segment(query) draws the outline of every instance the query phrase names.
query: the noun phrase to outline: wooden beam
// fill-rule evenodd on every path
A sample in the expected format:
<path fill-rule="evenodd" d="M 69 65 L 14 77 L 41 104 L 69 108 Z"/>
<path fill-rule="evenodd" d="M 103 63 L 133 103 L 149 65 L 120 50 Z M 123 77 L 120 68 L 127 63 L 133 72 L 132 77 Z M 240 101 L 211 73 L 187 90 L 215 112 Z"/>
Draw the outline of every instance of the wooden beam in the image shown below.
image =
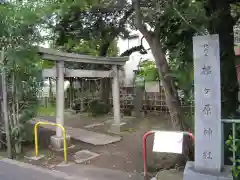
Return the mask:
<path fill-rule="evenodd" d="M 77 62 L 84 63 L 101 64 L 124 65 L 125 63 L 129 58 L 130 57 L 96 57 L 92 56 L 69 53 L 63 52 L 48 48 L 40 48 L 42 47 L 38 48 L 38 51 L 42 58 L 47 60 L 60 61 Z"/>
<path fill-rule="evenodd" d="M 76 70 L 68 69 L 66 73 L 66 77 L 97 77 L 95 78 L 102 77 L 111 77 L 111 75 L 112 71 L 105 71 L 89 70 Z"/>
<path fill-rule="evenodd" d="M 66 67 L 65 72 L 65 77 L 90 77 L 94 78 L 113 77 L 113 75 L 112 71 L 103 71 L 91 70 L 87 70 L 71 69 L 67 69 Z M 56 77 L 56 69 L 54 68 L 52 69 L 44 69 L 42 72 L 42 76 L 45 77 Z"/>
<path fill-rule="evenodd" d="M 56 69 L 43 69 L 42 74 L 42 75 L 44 78 L 51 77 L 56 77 Z"/>

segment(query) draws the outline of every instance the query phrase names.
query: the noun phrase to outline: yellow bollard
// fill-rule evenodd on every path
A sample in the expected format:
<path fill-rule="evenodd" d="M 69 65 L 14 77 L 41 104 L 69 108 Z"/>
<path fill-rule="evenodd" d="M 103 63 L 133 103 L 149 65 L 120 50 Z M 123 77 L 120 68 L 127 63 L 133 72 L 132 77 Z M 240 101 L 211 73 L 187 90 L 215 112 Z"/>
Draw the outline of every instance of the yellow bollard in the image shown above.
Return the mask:
<path fill-rule="evenodd" d="M 41 125 L 47 125 L 56 126 L 60 128 L 61 128 L 62 132 L 63 132 L 64 144 L 64 160 L 66 164 L 67 162 L 67 147 L 66 132 L 65 128 L 60 124 L 55 123 L 41 122 L 37 122 L 34 127 L 35 147 L 35 154 L 37 158 L 39 156 L 38 143 L 38 126 Z"/>

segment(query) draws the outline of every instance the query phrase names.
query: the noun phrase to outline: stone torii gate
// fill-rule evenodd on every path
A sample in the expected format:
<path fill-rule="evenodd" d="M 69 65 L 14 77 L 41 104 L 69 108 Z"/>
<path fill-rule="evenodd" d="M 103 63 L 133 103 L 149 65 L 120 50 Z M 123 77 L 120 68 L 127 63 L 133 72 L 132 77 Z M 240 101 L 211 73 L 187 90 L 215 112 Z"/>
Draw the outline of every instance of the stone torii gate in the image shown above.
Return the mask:
<path fill-rule="evenodd" d="M 111 128 L 114 132 L 119 132 L 120 130 L 121 117 L 120 112 L 120 101 L 119 78 L 119 67 L 124 65 L 128 58 L 129 57 L 95 57 L 86 55 L 82 55 L 71 53 L 62 52 L 54 49 L 46 48 L 39 48 L 39 53 L 43 59 L 47 60 L 51 60 L 56 62 L 56 68 L 50 69 L 43 69 L 43 77 L 57 77 L 56 96 L 56 123 L 60 124 L 64 126 L 64 77 L 107 77 L 112 78 L 112 85 L 113 107 L 114 120 Z M 83 70 L 71 69 L 64 68 L 64 62 L 73 62 L 97 64 L 107 64 L 112 65 L 112 70 L 108 71 L 87 70 Z M 51 141 L 54 148 L 61 148 L 63 140 L 62 132 L 60 128 L 56 128 L 56 135 L 51 137 Z"/>

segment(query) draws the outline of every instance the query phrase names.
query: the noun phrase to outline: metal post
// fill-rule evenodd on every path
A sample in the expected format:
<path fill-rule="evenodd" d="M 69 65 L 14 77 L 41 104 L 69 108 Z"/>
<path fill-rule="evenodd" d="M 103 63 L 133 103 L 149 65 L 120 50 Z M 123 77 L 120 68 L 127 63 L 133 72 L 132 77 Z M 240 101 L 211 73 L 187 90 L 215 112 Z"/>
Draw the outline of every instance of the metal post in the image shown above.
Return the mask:
<path fill-rule="evenodd" d="M 147 168 L 147 152 L 146 145 L 148 136 L 154 134 L 154 132 L 152 131 L 148 131 L 148 132 L 144 134 L 142 141 L 142 151 L 143 155 L 142 153 L 143 157 L 144 169 L 144 177 L 147 177 L 147 171 L 148 173 Z"/>
<path fill-rule="evenodd" d="M 232 136 L 233 140 L 233 166 L 237 165 L 236 164 L 236 125 L 234 121 L 232 124 L 232 134 L 233 138 Z"/>
<path fill-rule="evenodd" d="M 62 131 L 64 140 L 64 160 L 66 164 L 68 162 L 67 155 L 67 151 L 68 151 L 67 147 L 66 132 L 65 128 L 60 124 L 53 123 L 43 122 L 37 122 L 34 127 L 34 131 L 35 147 L 35 154 L 37 158 L 39 155 L 38 137 L 38 129 L 39 125 L 47 125 L 59 127 L 60 130 Z"/>
<path fill-rule="evenodd" d="M 8 158 L 12 158 L 11 144 L 11 140 L 9 126 L 8 111 L 7 94 L 7 89 L 6 78 L 6 74 L 3 64 L 4 66 L 4 51 L 2 48 L 1 55 L 2 71 L 2 102 L 2 110 L 4 118 L 5 129 L 7 145 L 7 150 Z"/>

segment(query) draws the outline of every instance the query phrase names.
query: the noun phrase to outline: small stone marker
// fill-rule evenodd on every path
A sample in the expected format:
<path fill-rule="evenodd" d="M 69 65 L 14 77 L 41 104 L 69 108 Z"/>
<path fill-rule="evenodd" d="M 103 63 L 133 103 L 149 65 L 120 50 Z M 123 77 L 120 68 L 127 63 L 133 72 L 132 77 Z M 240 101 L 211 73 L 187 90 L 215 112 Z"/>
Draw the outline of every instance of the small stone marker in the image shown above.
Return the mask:
<path fill-rule="evenodd" d="M 161 152 L 174 153 L 181 154 L 182 152 L 183 137 L 183 133 L 181 132 L 174 132 L 160 131 L 156 131 L 154 134 L 154 138 L 153 151 L 156 152 Z"/>

